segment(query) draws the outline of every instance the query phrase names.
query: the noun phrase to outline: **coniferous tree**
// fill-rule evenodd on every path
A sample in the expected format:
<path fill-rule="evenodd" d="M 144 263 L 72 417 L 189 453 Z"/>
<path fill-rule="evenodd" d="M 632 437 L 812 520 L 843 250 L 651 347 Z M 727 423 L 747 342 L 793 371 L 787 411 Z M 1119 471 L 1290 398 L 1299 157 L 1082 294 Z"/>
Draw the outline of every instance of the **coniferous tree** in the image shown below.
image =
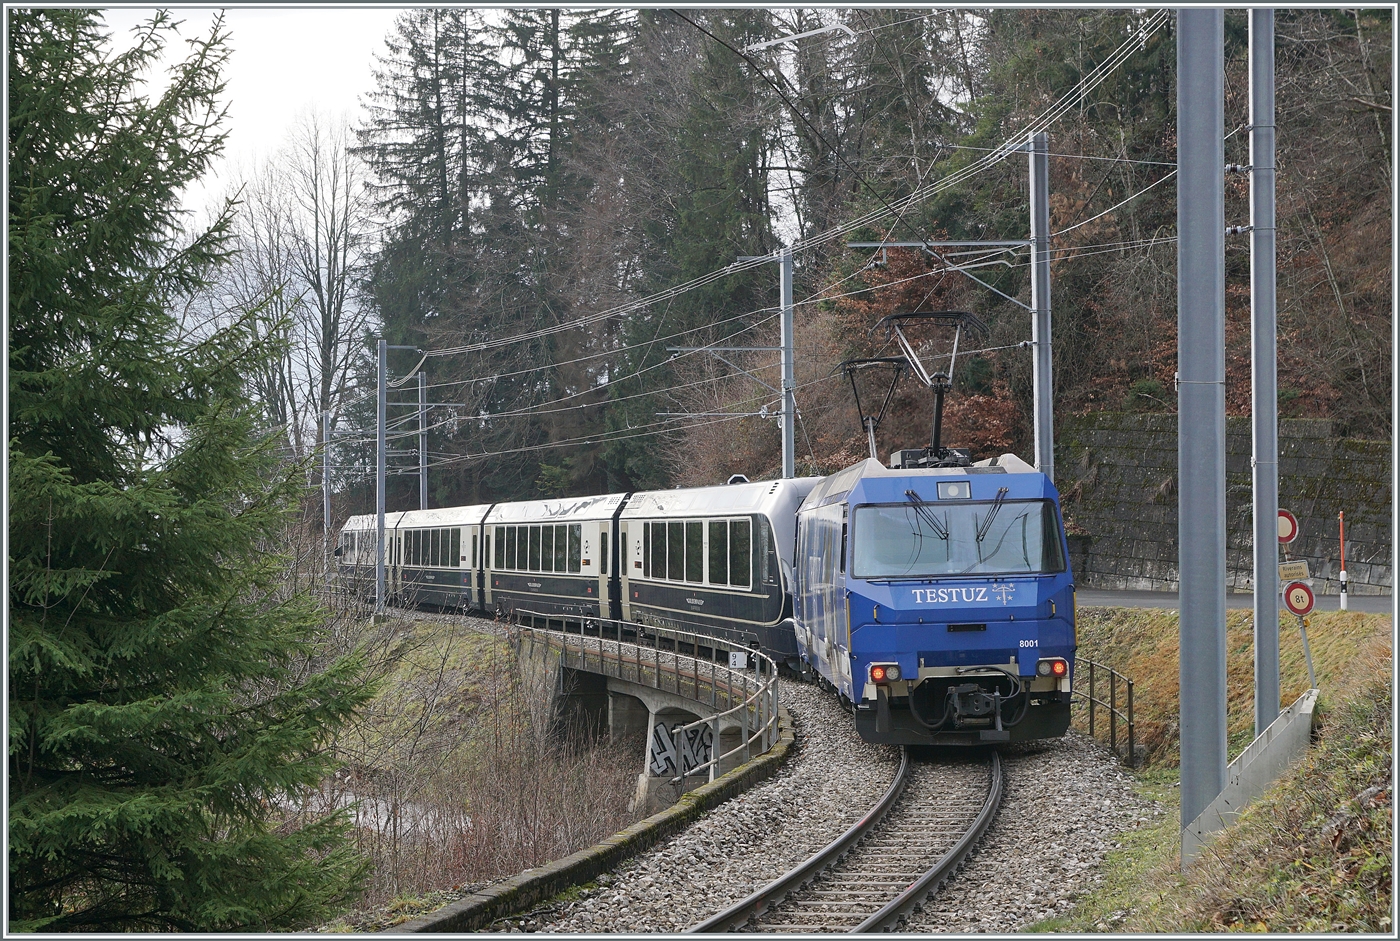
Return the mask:
<path fill-rule="evenodd" d="M 344 843 L 348 824 L 340 814 L 297 828 L 275 827 L 272 817 L 315 787 L 334 766 L 327 742 L 371 691 L 356 658 L 331 659 L 319 642 L 322 617 L 308 600 L 281 588 L 285 561 L 274 551 L 297 487 L 297 469 L 278 465 L 270 439 L 257 436 L 244 376 L 271 352 L 253 341 L 246 323 L 200 333 L 171 314 L 177 299 L 208 284 L 214 267 L 225 259 L 230 207 L 207 231 L 190 236 L 180 230 L 179 192 L 203 173 L 223 143 L 218 97 L 226 48 L 221 25 L 194 46 L 159 99 L 143 97 L 140 74 L 156 62 L 173 28 L 166 14 L 155 16 L 128 52 L 112 54 L 94 10 L 9 11 L 9 637 L 9 929 L 14 930 L 260 930 L 304 926 L 326 917 L 359 881 L 363 864 Z"/>

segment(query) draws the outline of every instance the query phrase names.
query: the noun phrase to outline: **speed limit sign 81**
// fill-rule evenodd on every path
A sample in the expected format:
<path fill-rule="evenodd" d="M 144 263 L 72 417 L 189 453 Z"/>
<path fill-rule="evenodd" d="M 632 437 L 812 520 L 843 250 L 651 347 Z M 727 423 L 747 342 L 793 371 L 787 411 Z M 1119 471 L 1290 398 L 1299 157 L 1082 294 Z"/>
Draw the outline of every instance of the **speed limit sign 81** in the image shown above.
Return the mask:
<path fill-rule="evenodd" d="M 1310 613 L 1314 606 L 1314 596 L 1312 591 L 1306 583 L 1295 581 L 1286 585 L 1283 590 L 1283 602 L 1290 612 L 1301 617 Z"/>

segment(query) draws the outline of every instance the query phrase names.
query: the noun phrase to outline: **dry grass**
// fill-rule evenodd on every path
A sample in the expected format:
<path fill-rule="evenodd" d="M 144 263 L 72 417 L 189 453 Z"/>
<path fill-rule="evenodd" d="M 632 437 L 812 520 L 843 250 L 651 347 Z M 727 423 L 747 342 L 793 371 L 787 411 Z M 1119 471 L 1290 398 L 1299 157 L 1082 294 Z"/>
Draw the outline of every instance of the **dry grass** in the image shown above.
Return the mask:
<path fill-rule="evenodd" d="M 549 710 L 550 688 L 536 688 L 546 681 L 521 672 L 505 638 L 476 630 L 461 622 L 400 621 L 363 629 L 385 678 L 381 690 L 360 722 L 341 733 L 335 745 L 347 763 L 304 810 L 309 813 L 352 806 L 357 844 L 371 864 L 369 884 L 359 906 L 366 911 L 410 898 L 501 879 L 591 845 L 635 821 L 628 806 L 642 757 L 559 723 Z"/>
<path fill-rule="evenodd" d="M 1124 926 L 1149 931 L 1389 932 L 1392 927 L 1392 696 L 1389 660 L 1357 665 L 1370 677 L 1356 693 L 1328 715 L 1318 746 L 1268 793 L 1245 810 L 1239 821 L 1207 848 L 1182 880 L 1169 871 L 1157 875 L 1164 884 L 1157 903 Z"/>
<path fill-rule="evenodd" d="M 1103 882 L 1068 915 L 1031 926 L 1035 932 L 1197 932 L 1220 931 L 1318 932 L 1346 931 L 1392 933 L 1393 821 L 1393 675 L 1390 617 L 1352 612 L 1319 612 L 1312 616 L 1309 633 L 1322 698 L 1313 749 L 1210 844 L 1186 873 L 1180 871 L 1176 717 L 1178 620 L 1175 612 L 1121 609 L 1080 610 L 1080 651 L 1114 666 L 1138 681 L 1138 722 L 1151 743 L 1154 764 L 1137 775 L 1139 794 L 1161 804 L 1167 813 L 1149 827 L 1125 833 L 1102 867 Z M 1227 653 L 1229 686 L 1228 717 L 1233 755 L 1249 740 L 1253 710 L 1249 612 L 1232 612 L 1228 618 Z M 1307 682 L 1295 623 L 1293 631 L 1282 631 L 1284 701 L 1296 698 Z"/>
<path fill-rule="evenodd" d="M 1135 681 L 1136 741 L 1145 748 L 1149 764 L 1174 768 L 1179 760 L 1179 629 L 1176 611 L 1116 608 L 1081 608 L 1078 612 L 1079 655 L 1106 664 Z M 1362 658 L 1390 655 L 1390 616 L 1349 611 L 1317 612 L 1310 616 L 1308 636 L 1323 705 L 1349 697 L 1366 674 L 1356 668 Z M 1227 671 L 1227 729 L 1231 759 L 1254 738 L 1253 653 L 1252 612 L 1245 610 L 1227 611 L 1226 659 Z M 1307 689 L 1307 670 L 1296 620 L 1291 615 L 1280 619 L 1280 706 L 1291 704 Z M 1075 726 L 1087 732 L 1087 712 L 1076 708 Z M 1080 669 L 1075 683 L 1087 683 L 1087 673 Z M 1105 678 L 1098 698 L 1106 698 Z M 1120 746 L 1126 732 L 1119 726 Z M 1099 727 L 1100 738 L 1106 738 L 1106 729 Z"/>

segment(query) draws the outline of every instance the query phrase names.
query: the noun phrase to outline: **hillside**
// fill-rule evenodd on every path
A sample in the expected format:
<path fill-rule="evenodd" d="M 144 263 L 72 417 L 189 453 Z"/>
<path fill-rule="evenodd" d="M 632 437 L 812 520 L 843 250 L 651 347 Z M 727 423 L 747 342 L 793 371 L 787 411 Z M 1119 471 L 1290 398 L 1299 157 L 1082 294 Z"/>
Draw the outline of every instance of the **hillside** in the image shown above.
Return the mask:
<path fill-rule="evenodd" d="M 1393 865 L 1393 673 L 1390 617 L 1349 612 L 1319 612 L 1313 616 L 1310 636 L 1321 695 L 1314 744 L 1306 756 L 1207 848 L 1185 874 L 1180 871 L 1176 724 L 1176 613 L 1121 609 L 1081 610 L 1081 652 L 1132 675 L 1137 684 L 1138 730 L 1148 744 L 1149 765 L 1138 772 L 1139 791 L 1169 810 L 1158 822 L 1123 835 L 1121 846 L 1104 864 L 1104 882 L 1068 916 L 1040 923 L 1034 930 L 1062 932 L 1337 931 L 1390 933 Z M 1247 617 L 1231 612 L 1228 635 L 1230 756 L 1235 756 L 1252 737 L 1252 678 Z M 1282 632 L 1283 701 L 1291 702 L 1307 684 L 1296 632 Z"/>

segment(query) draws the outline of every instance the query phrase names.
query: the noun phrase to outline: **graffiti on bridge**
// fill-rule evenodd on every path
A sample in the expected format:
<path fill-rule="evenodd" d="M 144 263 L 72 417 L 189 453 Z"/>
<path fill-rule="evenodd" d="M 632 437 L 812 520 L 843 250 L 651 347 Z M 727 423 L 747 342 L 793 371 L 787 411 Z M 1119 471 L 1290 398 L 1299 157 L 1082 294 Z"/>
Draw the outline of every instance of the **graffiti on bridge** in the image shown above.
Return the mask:
<path fill-rule="evenodd" d="M 681 723 L 669 728 L 662 722 L 656 722 L 653 731 L 651 752 L 650 773 L 654 776 L 683 774 L 710 761 L 713 742 L 713 730 L 708 724 L 685 731 Z"/>

